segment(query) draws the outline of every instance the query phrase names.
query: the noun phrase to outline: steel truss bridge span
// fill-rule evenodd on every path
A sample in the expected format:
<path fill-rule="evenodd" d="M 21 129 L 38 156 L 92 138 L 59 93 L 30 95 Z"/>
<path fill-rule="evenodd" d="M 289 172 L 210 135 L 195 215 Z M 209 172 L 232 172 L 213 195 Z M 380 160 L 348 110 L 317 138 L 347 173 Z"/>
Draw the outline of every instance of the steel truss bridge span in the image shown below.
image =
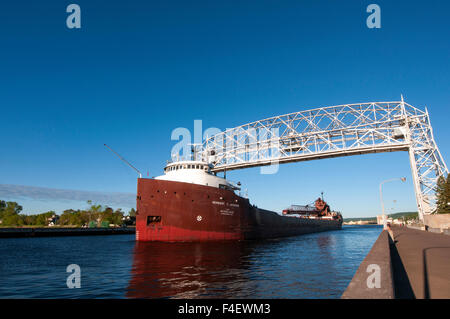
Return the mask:
<path fill-rule="evenodd" d="M 277 116 L 232 128 L 207 138 L 202 146 L 202 159 L 214 165 L 213 171 L 218 172 L 251 167 L 363 154 L 398 151 L 408 151 L 419 216 L 423 221 L 423 215 L 434 213 L 436 206 L 436 190 L 438 178 L 449 173 L 434 139 L 428 111 L 419 109 L 405 102 L 402 97 L 401 101 L 361 103 L 324 107 Z"/>

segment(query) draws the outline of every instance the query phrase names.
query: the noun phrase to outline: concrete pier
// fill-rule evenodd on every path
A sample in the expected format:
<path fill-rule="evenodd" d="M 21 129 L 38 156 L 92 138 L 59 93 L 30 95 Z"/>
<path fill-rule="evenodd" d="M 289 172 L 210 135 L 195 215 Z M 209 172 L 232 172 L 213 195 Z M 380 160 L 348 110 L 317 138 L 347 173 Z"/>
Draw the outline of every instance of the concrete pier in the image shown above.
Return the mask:
<path fill-rule="evenodd" d="M 360 265 L 352 280 L 343 294 L 341 298 L 346 299 L 394 299 L 394 295 L 393 274 L 390 253 L 390 245 L 392 241 L 387 231 L 382 231 L 377 240 L 368 254 Z M 375 271 L 371 265 L 375 265 L 379 267 L 380 279 L 379 288 L 373 287 L 367 284 L 370 275 Z"/>
<path fill-rule="evenodd" d="M 386 230 L 382 232 L 369 253 L 361 264 L 341 298 L 350 299 L 450 299 L 450 236 L 397 226 L 394 226 L 390 234 Z M 369 276 L 373 276 L 373 267 L 368 269 L 369 265 L 378 265 L 380 274 L 379 287 L 371 287 Z"/>

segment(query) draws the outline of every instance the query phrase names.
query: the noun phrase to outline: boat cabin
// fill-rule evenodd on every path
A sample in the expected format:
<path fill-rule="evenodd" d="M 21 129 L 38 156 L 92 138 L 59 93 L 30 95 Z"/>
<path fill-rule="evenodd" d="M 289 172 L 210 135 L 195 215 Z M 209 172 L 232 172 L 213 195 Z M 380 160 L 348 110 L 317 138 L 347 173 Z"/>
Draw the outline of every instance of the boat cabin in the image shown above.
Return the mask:
<path fill-rule="evenodd" d="M 212 172 L 213 165 L 202 161 L 178 161 L 174 162 L 168 163 L 164 169 L 164 173 L 165 174 L 154 178 L 156 179 L 189 183 L 214 187 L 235 191 L 236 190 L 240 190 L 239 184 L 235 184 L 223 178 L 216 175 L 216 173 Z"/>

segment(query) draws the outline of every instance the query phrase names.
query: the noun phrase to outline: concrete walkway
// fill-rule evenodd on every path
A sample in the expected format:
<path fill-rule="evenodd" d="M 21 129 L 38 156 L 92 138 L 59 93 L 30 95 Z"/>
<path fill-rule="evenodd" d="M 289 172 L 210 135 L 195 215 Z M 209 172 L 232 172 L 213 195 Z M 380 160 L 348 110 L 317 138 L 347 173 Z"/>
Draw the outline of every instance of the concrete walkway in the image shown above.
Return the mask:
<path fill-rule="evenodd" d="M 397 261 L 395 261 L 395 256 L 392 256 L 394 279 L 400 281 L 395 283 L 396 287 L 396 297 L 426 299 L 430 298 L 437 299 L 441 298 L 450 299 L 450 235 L 439 234 L 397 226 L 392 227 L 395 244 L 395 250 L 394 254 L 398 253 Z"/>

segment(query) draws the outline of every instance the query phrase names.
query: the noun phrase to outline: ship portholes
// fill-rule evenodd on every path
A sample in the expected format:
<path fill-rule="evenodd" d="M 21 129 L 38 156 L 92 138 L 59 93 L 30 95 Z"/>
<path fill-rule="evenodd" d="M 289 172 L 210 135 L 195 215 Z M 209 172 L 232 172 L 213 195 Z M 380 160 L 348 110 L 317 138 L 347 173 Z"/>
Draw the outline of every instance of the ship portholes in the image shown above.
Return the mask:
<path fill-rule="evenodd" d="M 202 216 L 200 215 L 198 215 L 196 219 L 197 219 L 198 222 L 202 221 Z"/>

